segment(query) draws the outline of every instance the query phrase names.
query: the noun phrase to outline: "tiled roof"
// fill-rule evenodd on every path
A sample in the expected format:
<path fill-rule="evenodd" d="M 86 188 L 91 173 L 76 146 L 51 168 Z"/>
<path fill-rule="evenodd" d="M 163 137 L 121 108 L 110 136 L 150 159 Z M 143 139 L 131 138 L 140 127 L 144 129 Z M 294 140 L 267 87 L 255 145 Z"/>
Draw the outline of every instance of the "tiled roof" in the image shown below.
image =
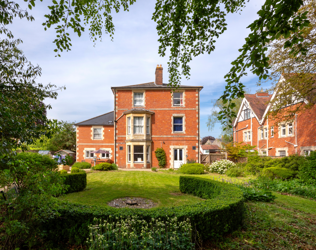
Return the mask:
<path fill-rule="evenodd" d="M 119 86 L 115 87 L 111 87 L 111 89 L 124 88 L 170 88 L 169 84 L 164 83 L 161 85 L 157 85 L 153 82 L 147 82 L 149 83 L 145 83 L 133 85 Z M 180 85 L 180 88 L 203 88 L 203 86 L 194 86 L 184 85 Z"/>
<path fill-rule="evenodd" d="M 272 95 L 270 95 L 267 93 L 258 93 L 256 94 L 245 94 L 245 97 L 246 99 L 249 103 L 253 111 L 254 111 L 257 116 L 259 120 L 261 120 L 267 106 L 269 102 Z"/>
<path fill-rule="evenodd" d="M 201 145 L 201 148 L 204 150 L 220 150 L 220 147 L 217 145 Z"/>
<path fill-rule="evenodd" d="M 113 126 L 114 124 L 114 111 L 109 112 L 102 115 L 92 118 L 89 119 L 75 124 L 76 126 L 93 125 L 104 125 Z"/>

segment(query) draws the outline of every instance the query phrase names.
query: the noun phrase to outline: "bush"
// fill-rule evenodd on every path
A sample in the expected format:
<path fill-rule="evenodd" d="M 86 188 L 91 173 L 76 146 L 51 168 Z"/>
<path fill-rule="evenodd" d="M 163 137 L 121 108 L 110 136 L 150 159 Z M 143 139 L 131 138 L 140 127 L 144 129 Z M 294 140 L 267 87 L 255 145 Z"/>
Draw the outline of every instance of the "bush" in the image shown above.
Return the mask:
<path fill-rule="evenodd" d="M 229 160 L 219 160 L 221 161 L 216 161 L 211 164 L 209 168 L 210 170 L 210 172 L 213 172 L 221 174 L 227 173 L 226 172 L 229 168 L 237 166 L 236 165 L 236 164 Z"/>
<path fill-rule="evenodd" d="M 157 168 L 154 167 L 150 169 L 154 172 L 157 172 Z"/>
<path fill-rule="evenodd" d="M 61 170 L 58 172 L 61 174 L 67 174 L 67 170 L 63 170 L 65 169 Z"/>
<path fill-rule="evenodd" d="M 160 219 L 154 219 L 149 222 L 142 220 L 137 216 L 124 219 L 121 219 L 117 222 L 111 222 L 104 220 L 95 219 L 93 224 L 89 226 L 90 232 L 90 237 L 87 239 L 89 250 L 99 250 L 101 245 L 102 246 L 108 245 L 107 249 L 119 250 L 124 249 L 133 249 L 138 248 L 135 246 L 140 246 L 144 249 L 195 249 L 194 245 L 191 241 L 192 231 L 192 227 L 189 221 L 179 222 L 176 217 L 172 218 L 168 221 L 163 221 Z M 121 226 L 120 230 L 116 230 L 118 222 Z"/>
<path fill-rule="evenodd" d="M 306 157 L 306 160 L 299 169 L 299 177 L 304 183 L 309 184 L 316 184 L 316 151 L 310 153 L 312 154 L 308 157 Z"/>
<path fill-rule="evenodd" d="M 276 198 L 270 191 L 266 191 L 264 190 L 247 187 L 240 186 L 238 185 L 241 189 L 243 192 L 243 197 L 248 201 L 255 201 L 270 202 L 275 200 Z"/>
<path fill-rule="evenodd" d="M 185 174 L 203 174 L 204 172 L 204 166 L 203 164 L 195 163 L 190 163 L 188 164 L 184 164 L 180 167 L 179 172 Z"/>
<path fill-rule="evenodd" d="M 164 168 L 167 162 L 166 160 L 166 156 L 165 152 L 163 148 L 157 148 L 155 151 L 156 159 L 157 157 L 159 167 Z"/>
<path fill-rule="evenodd" d="M 230 177 L 243 177 L 244 175 L 244 173 L 242 169 L 238 167 L 233 167 L 231 168 L 226 171 L 226 175 Z"/>
<path fill-rule="evenodd" d="M 187 159 L 187 163 L 196 163 L 196 160 L 194 159 Z"/>
<path fill-rule="evenodd" d="M 134 209 L 124 208 L 119 209 L 110 207 L 103 207 L 75 204 L 71 204 L 68 202 L 63 202 L 58 209 L 62 219 L 55 217 L 51 217 L 42 222 L 41 229 L 46 234 L 45 243 L 56 244 L 62 244 L 67 241 L 70 244 L 84 244 L 89 235 L 88 226 L 92 223 L 94 218 L 102 219 L 112 222 L 118 222 L 123 219 L 133 216 L 137 216 L 141 219 L 150 222 L 154 219 L 159 219 L 164 222 L 168 221 L 172 218 L 177 217 L 179 221 L 185 221 L 190 218 L 193 230 L 193 238 L 199 238 L 204 240 L 219 236 L 237 229 L 242 225 L 244 214 L 244 202 L 242 191 L 237 187 L 231 184 L 218 182 L 208 179 L 186 176 L 180 176 L 180 191 L 204 198 L 208 197 L 207 199 L 196 204 L 173 207 L 167 207 L 148 209 L 149 210 L 142 209 L 138 210 Z"/>
<path fill-rule="evenodd" d="M 118 170 L 118 166 L 114 163 L 111 164 L 112 170 Z"/>
<path fill-rule="evenodd" d="M 68 174 L 64 174 L 61 176 L 65 177 L 64 185 L 68 185 L 65 192 L 66 193 L 78 192 L 83 190 L 86 188 L 87 182 L 87 176 L 86 172 L 82 171 L 84 172 L 80 172 Z"/>
<path fill-rule="evenodd" d="M 50 168 L 52 169 L 57 168 L 57 164 L 55 160 L 50 158 L 48 155 L 42 155 L 37 153 L 21 152 L 23 153 L 18 153 L 15 158 L 16 160 L 20 160 L 31 166 L 32 166 L 33 169 L 38 169 L 40 172 L 40 169 L 45 168 Z"/>
<path fill-rule="evenodd" d="M 71 167 L 71 173 L 78 173 L 79 172 L 79 168 L 75 167 Z"/>
<path fill-rule="evenodd" d="M 94 170 L 105 171 L 115 170 L 114 168 L 113 170 L 112 164 L 108 163 L 100 163 L 93 167 Z"/>
<path fill-rule="evenodd" d="M 267 178 L 273 179 L 277 178 L 280 179 L 285 180 L 293 178 L 295 176 L 295 172 L 286 168 L 276 167 L 271 167 L 269 168 L 264 168 L 262 171 L 262 176 L 269 177 Z"/>
<path fill-rule="evenodd" d="M 87 162 L 77 162 L 75 163 L 74 163 L 72 167 L 75 167 L 79 169 L 89 169 L 91 168 L 91 164 Z"/>

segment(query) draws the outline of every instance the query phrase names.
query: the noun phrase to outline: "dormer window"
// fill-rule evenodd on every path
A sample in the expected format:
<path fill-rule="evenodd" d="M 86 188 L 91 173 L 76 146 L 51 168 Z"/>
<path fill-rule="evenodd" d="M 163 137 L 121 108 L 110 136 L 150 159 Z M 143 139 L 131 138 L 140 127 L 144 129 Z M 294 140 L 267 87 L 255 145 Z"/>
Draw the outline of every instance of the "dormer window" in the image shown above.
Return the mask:
<path fill-rule="evenodd" d="M 144 93 L 142 92 L 134 92 L 134 106 L 144 106 Z"/>

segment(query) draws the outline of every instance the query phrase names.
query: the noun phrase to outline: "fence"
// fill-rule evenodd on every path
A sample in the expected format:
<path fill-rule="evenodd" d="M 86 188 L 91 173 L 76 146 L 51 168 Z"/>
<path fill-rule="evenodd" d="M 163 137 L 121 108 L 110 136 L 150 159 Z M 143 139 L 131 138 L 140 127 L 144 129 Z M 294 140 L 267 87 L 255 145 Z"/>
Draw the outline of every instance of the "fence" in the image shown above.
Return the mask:
<path fill-rule="evenodd" d="M 200 157 L 200 162 L 205 165 L 206 164 L 210 164 L 215 161 L 221 160 L 226 158 L 225 154 L 214 154 L 210 153 L 212 154 L 201 154 Z"/>

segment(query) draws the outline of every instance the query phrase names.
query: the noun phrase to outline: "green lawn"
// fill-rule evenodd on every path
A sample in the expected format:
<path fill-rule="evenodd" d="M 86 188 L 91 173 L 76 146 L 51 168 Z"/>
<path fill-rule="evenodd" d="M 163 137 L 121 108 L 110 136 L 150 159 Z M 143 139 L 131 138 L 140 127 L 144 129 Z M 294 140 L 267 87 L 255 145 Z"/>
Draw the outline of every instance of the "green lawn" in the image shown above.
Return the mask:
<path fill-rule="evenodd" d="M 126 171 L 112 171 L 108 172 L 100 172 L 90 173 L 86 176 L 88 181 L 86 190 L 76 193 L 68 194 L 59 198 L 59 199 L 82 204 L 92 205 L 107 206 L 107 203 L 113 199 L 125 197 L 139 197 L 151 199 L 160 207 L 169 206 L 177 206 L 187 204 L 192 204 L 201 201 L 201 199 L 191 195 L 181 194 L 179 190 L 179 175 L 175 175 L 160 173 L 137 171 L 138 172 Z"/>

